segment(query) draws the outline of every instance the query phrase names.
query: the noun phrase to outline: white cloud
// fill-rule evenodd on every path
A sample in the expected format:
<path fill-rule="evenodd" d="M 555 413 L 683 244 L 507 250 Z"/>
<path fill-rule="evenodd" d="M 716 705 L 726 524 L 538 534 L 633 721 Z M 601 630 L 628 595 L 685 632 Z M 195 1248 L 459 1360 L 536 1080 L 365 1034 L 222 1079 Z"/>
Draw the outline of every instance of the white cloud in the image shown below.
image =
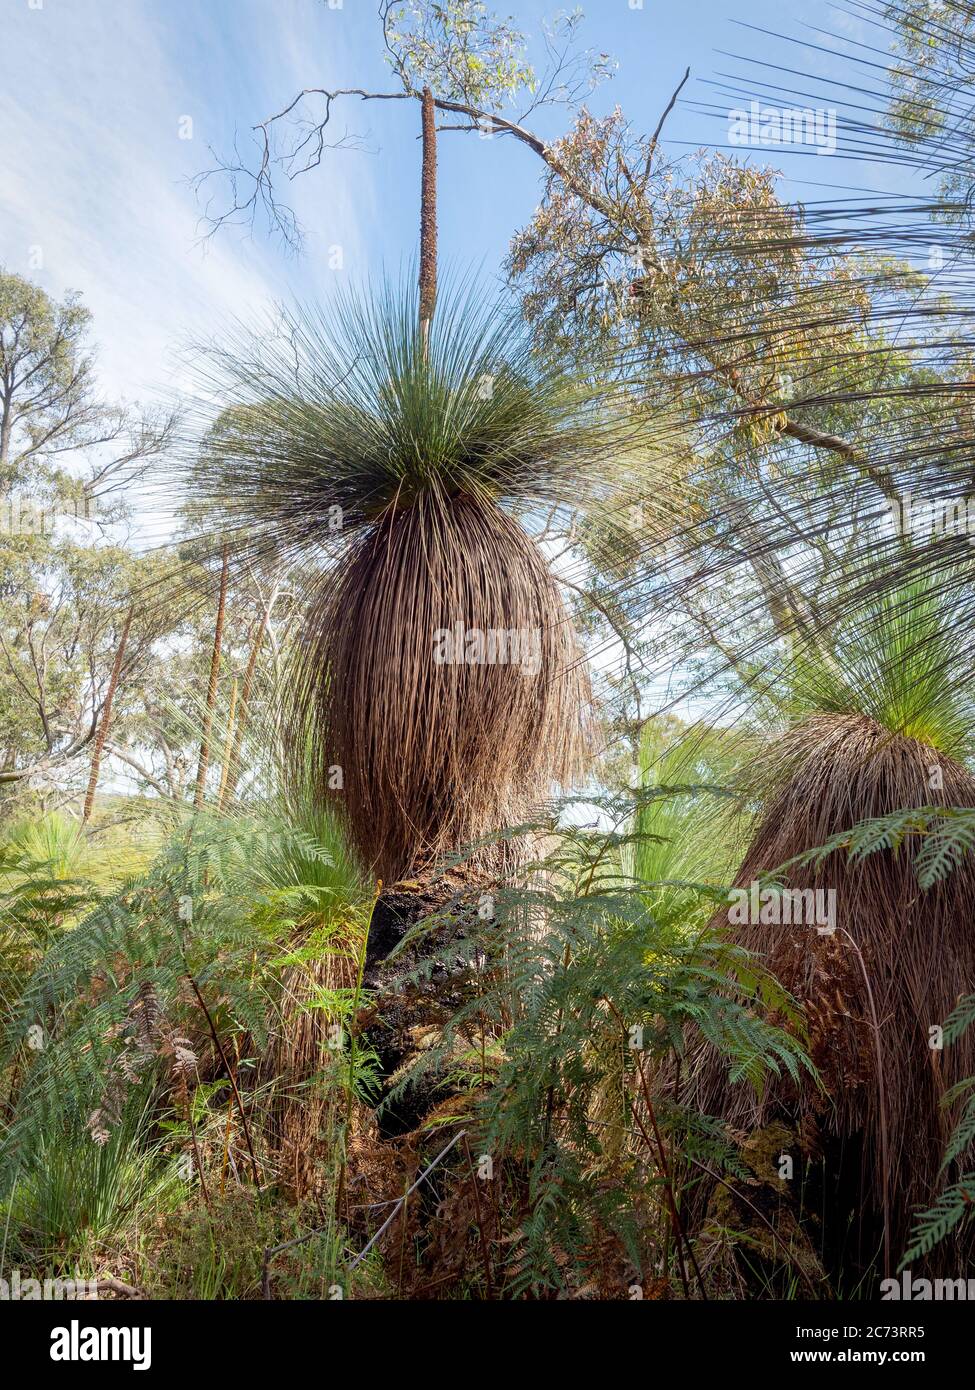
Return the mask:
<path fill-rule="evenodd" d="M 5 81 L 0 91 L 0 123 L 5 135 L 0 262 L 34 279 L 55 296 L 77 288 L 93 312 L 102 384 L 110 394 L 146 399 L 178 379 L 178 344 L 235 314 L 246 316 L 273 298 L 316 285 L 318 269 L 286 261 L 272 245 L 230 229 L 203 246 L 199 245 L 197 203 L 185 180 L 210 162 L 206 144 L 225 150 L 234 122 L 245 128 L 260 113 L 259 102 L 283 103 L 308 77 L 309 33 L 317 13 L 306 6 L 276 5 L 274 25 L 267 25 L 268 7 L 256 0 L 158 8 L 121 0 L 45 0 L 42 9 L 31 9 L 26 0 L 8 0 L 4 15 Z M 351 170 L 333 165 L 317 171 L 297 194 L 306 221 L 326 211 L 330 240 L 361 244 L 355 206 L 344 187 Z M 240 81 L 242 54 L 256 61 L 260 91 Z M 328 60 L 342 62 L 341 33 L 332 23 Z M 180 119 L 192 117 L 192 139 L 179 139 Z M 354 178 L 368 182 L 371 172 L 360 162 Z"/>

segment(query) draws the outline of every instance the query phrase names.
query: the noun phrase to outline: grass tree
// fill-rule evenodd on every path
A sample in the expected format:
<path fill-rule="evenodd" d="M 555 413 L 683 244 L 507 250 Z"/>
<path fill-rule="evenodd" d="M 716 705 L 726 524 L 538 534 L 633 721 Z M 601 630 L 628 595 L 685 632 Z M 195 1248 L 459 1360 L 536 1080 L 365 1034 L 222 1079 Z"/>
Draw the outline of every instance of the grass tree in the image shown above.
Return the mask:
<path fill-rule="evenodd" d="M 503 304 L 484 306 L 474 285 L 441 288 L 434 319 L 420 322 L 417 288 L 389 283 L 373 292 L 341 294 L 320 311 L 288 313 L 208 357 L 207 398 L 229 403 L 187 464 L 186 486 L 243 562 L 270 556 L 313 570 L 304 623 L 293 654 L 288 715 L 296 758 L 303 774 L 309 762 L 321 797 L 340 795 L 355 844 L 374 872 L 388 882 L 515 819 L 579 769 L 586 754 L 588 687 L 584 664 L 556 579 L 525 524 L 545 510 L 622 504 L 632 476 L 645 483 L 655 452 L 642 423 L 605 384 L 568 374 L 560 363 L 537 356 L 521 321 Z"/>
<path fill-rule="evenodd" d="M 604 507 L 634 455 L 646 454 L 639 424 L 604 389 L 534 355 L 524 325 L 510 309 L 480 306 L 474 287 L 439 289 L 437 261 L 437 117 L 500 106 L 536 80 L 524 60 L 522 34 L 478 2 L 429 7 L 411 3 L 380 5 L 386 56 L 402 90 L 382 97 L 420 105 L 422 151 L 418 287 L 336 298 L 324 312 L 285 314 L 274 330 L 245 337 L 217 355 L 207 394 L 230 403 L 192 463 L 192 495 L 243 541 L 237 553 L 270 550 L 321 565 L 293 662 L 289 719 L 299 778 L 311 771 L 321 796 L 340 791 L 353 842 L 373 872 L 386 882 L 517 819 L 536 800 L 571 780 L 586 758 L 589 689 L 582 656 L 556 581 L 521 521 L 537 507 L 577 509 L 589 499 Z M 298 225 L 264 185 L 271 221 L 296 245 Z M 259 128 L 267 143 L 274 119 Z M 575 22 L 565 21 L 569 47 Z"/>
<path fill-rule="evenodd" d="M 857 610 L 833 639 L 835 662 L 798 658 L 784 699 L 789 725 L 752 763 L 750 788 L 760 807 L 757 824 L 735 882 L 744 891 L 759 883 L 758 901 L 722 912 L 735 942 L 759 954 L 807 1011 L 810 1053 L 823 1085 L 776 1085 L 759 1101 L 731 1088 L 716 1067 L 705 1072 L 703 1105 L 737 1126 L 750 1127 L 783 1115 L 798 1123 L 811 1154 L 820 1142 L 827 1150 L 827 1182 L 850 1181 L 843 1193 L 861 1245 L 852 1262 L 863 1265 L 880 1254 L 888 1274 L 902 1251 L 913 1208 L 932 1196 L 951 1119 L 950 1087 L 975 1070 L 973 1040 L 941 1053 L 936 1029 L 953 1011 L 961 989 L 975 977 L 975 941 L 971 931 L 975 878 L 970 856 L 927 892 L 918 864 L 920 837 L 904 831 L 904 811 L 975 806 L 972 705 L 967 646 L 958 637 L 972 617 L 944 601 L 941 583 L 915 578 Z M 787 911 L 783 888 L 805 890 L 802 915 Z M 814 892 L 825 911 L 807 912 Z"/>

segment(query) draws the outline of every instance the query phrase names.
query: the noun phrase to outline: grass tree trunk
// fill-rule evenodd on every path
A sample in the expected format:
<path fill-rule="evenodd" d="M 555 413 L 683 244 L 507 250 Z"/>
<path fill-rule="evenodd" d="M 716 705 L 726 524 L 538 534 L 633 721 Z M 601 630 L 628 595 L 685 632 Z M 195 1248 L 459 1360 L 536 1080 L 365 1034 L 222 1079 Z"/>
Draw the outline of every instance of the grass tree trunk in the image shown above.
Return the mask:
<path fill-rule="evenodd" d="M 113 701 L 119 680 L 134 610 L 130 608 L 125 621 L 116 652 L 105 700 L 100 724 L 94 747 L 89 780 L 83 810 L 83 824 L 88 821 L 92 811 L 100 770 L 100 765 L 110 725 Z"/>
<path fill-rule="evenodd" d="M 437 284 L 437 143 L 435 105 L 430 87 L 424 87 L 422 95 L 422 156 L 419 278 L 419 321 L 425 352 L 428 341 L 430 324 L 435 307 Z"/>
<path fill-rule="evenodd" d="M 222 566 L 206 705 L 195 789 L 194 805 L 198 810 L 203 804 L 206 775 L 209 761 L 210 743 L 217 691 L 229 572 L 229 547 L 224 544 Z"/>

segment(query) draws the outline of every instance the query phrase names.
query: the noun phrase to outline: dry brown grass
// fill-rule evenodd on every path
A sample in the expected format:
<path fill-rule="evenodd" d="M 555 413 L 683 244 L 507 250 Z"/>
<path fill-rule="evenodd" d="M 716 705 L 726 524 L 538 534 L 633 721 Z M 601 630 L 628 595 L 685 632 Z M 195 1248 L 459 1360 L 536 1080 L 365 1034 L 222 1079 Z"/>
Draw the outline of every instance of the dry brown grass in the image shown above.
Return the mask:
<path fill-rule="evenodd" d="M 318 990 L 350 989 L 355 986 L 356 962 L 349 954 L 330 952 L 315 960 L 285 969 L 282 976 L 282 991 L 278 1017 L 262 1062 L 262 1075 L 275 1086 L 267 1114 L 266 1130 L 278 1179 L 298 1199 L 315 1190 L 323 1175 L 320 1168 L 322 1138 L 334 1127 L 340 1090 L 322 1074 L 338 1064 L 342 1054 L 328 1048 L 330 1019 L 323 1010 L 311 1006 Z"/>

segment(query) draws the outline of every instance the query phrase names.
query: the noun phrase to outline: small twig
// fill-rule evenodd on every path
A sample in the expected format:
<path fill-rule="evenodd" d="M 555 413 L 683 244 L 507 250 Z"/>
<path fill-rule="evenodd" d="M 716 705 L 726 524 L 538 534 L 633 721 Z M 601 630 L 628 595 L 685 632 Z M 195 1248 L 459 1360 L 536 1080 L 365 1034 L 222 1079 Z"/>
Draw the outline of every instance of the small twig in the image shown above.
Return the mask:
<path fill-rule="evenodd" d="M 493 1300 L 494 1296 L 489 1249 L 482 1219 L 476 1173 L 474 1167 L 468 1140 L 465 1134 L 464 1139 L 464 1147 L 471 1174 L 472 1190 L 474 1201 L 476 1222 L 478 1229 L 485 1269 L 486 1292 L 488 1300 Z"/>
<path fill-rule="evenodd" d="M 129 1284 L 110 1276 L 103 1276 L 96 1281 L 96 1286 L 99 1296 L 104 1292 L 113 1292 L 128 1298 L 139 1300 L 144 1300 L 147 1296 L 144 1289 Z"/>
<path fill-rule="evenodd" d="M 390 1215 L 348 1267 L 350 1272 L 354 1270 L 394 1220 L 400 1208 L 408 1198 L 459 1141 L 466 1136 L 466 1131 L 462 1130 L 456 1135 L 432 1161 L 408 1189 L 404 1196 L 400 1198 Z"/>
<path fill-rule="evenodd" d="M 201 1190 L 207 1210 L 211 1210 L 210 1198 L 205 1178 L 201 1153 L 199 1147 L 195 1123 L 192 1114 L 192 1106 L 189 1093 L 187 1088 L 184 1098 L 185 1113 L 193 1147 L 196 1169 L 199 1178 Z"/>
<path fill-rule="evenodd" d="M 646 176 L 649 175 L 651 163 L 661 134 L 665 123 L 675 105 L 680 93 L 690 76 L 690 67 L 687 67 L 683 76 L 672 96 L 660 119 L 649 144 L 646 165 Z"/>
<path fill-rule="evenodd" d="M 86 825 L 92 813 L 99 774 L 102 755 L 111 721 L 113 702 L 122 671 L 122 666 L 134 613 L 134 609 L 130 607 L 127 614 L 116 651 L 95 743 L 89 779 L 83 808 L 82 823 Z"/>
<path fill-rule="evenodd" d="M 206 1018 L 211 1035 L 229 1079 L 241 1118 L 245 1140 L 251 1161 L 255 1186 L 260 1187 L 260 1178 L 258 1166 L 251 1139 L 249 1124 L 233 1071 L 221 1043 L 211 1015 L 200 990 L 191 973 L 187 972 L 187 976 Z"/>
<path fill-rule="evenodd" d="M 630 1099 L 631 1112 L 649 1148 L 656 1147 L 675 1236 L 675 1241 L 678 1251 L 685 1249 L 698 1282 L 703 1300 L 709 1299 L 706 1288 L 690 1241 L 685 1232 L 679 1215 L 665 1148 L 647 1083 L 639 1057 L 635 1064 L 654 1137 L 655 1145 L 651 1143 L 634 1100 Z M 624 1042 L 628 1040 L 628 1031 L 619 1010 L 608 996 L 604 996 L 605 1001 L 613 1014 L 622 1031 Z M 681 1261 L 680 1265 L 682 1280 L 687 1294 L 686 1275 Z"/>

